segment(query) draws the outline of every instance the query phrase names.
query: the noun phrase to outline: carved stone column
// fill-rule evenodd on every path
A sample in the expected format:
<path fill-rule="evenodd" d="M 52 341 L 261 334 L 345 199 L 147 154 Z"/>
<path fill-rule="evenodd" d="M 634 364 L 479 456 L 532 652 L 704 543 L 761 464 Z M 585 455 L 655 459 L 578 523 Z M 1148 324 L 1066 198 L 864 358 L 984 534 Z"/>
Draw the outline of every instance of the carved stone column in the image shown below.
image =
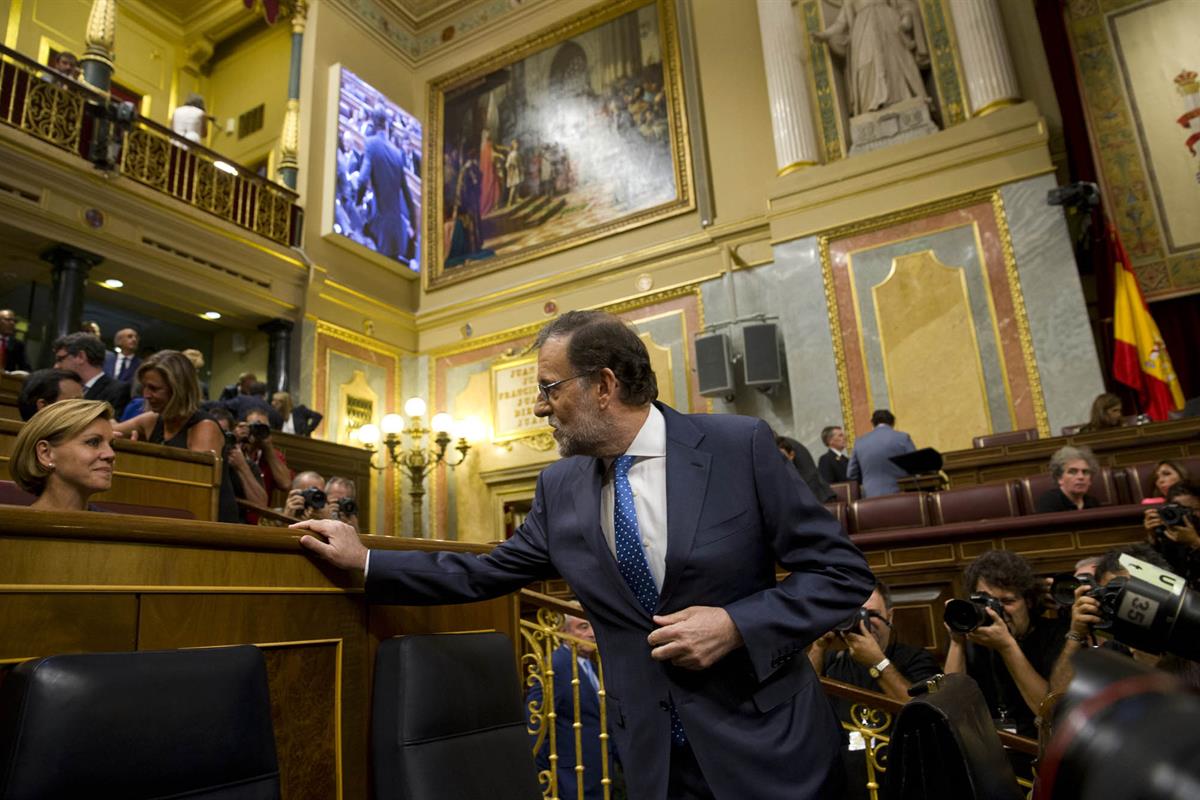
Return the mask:
<path fill-rule="evenodd" d="M 292 41 L 288 96 L 281 136 L 281 157 L 279 167 L 279 178 L 291 189 L 296 189 L 299 163 L 300 100 L 299 102 L 303 37 L 306 24 L 307 5 L 306 0 L 297 0 L 292 17 Z"/>
<path fill-rule="evenodd" d="M 818 164 L 820 160 L 819 147 L 812 119 L 811 102 L 804 56 L 804 40 L 790 0 L 757 0 L 758 12 L 778 171 L 783 175 L 804 167 Z"/>
<path fill-rule="evenodd" d="M 972 116 L 982 116 L 1005 106 L 1018 103 L 1020 99 L 1016 75 L 1008 49 L 1003 23 L 996 0 L 950 0 L 950 7 L 959 47 Z"/>
<path fill-rule="evenodd" d="M 83 72 L 83 79 L 88 83 L 103 91 L 109 91 L 111 87 L 111 79 L 115 49 L 116 0 L 93 0 L 85 34 L 86 48 L 80 60 Z"/>
<path fill-rule="evenodd" d="M 267 385 L 269 394 L 280 391 L 289 391 L 290 381 L 290 372 L 289 368 L 291 348 L 291 335 L 294 325 L 289 319 L 277 318 L 258 326 L 260 330 L 268 334 L 269 338 L 268 367 Z"/>
<path fill-rule="evenodd" d="M 52 284 L 51 303 L 53 310 L 53 317 L 46 322 L 46 334 L 43 340 L 48 344 L 43 349 L 43 366 L 47 366 L 54 355 L 48 345 L 58 338 L 80 329 L 87 276 L 90 269 L 104 260 L 101 256 L 63 245 L 58 245 L 42 253 L 41 258 L 52 265 Z"/>

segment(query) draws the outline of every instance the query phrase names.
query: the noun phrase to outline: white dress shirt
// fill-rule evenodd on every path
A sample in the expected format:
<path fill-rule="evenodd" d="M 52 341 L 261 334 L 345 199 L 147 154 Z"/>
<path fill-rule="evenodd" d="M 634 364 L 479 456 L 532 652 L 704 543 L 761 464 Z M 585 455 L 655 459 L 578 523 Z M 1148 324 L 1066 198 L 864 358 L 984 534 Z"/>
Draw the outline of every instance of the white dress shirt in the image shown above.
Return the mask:
<path fill-rule="evenodd" d="M 89 380 L 83 384 L 83 388 L 85 393 L 90 390 L 97 381 L 105 374 L 101 371 L 96 374 Z"/>
<path fill-rule="evenodd" d="M 651 404 L 648 416 L 639 432 L 624 454 L 636 456 L 628 475 L 646 558 L 657 588 L 661 592 L 664 580 L 667 543 L 668 537 L 666 491 L 666 442 L 665 419 L 659 410 Z M 600 522 L 610 551 L 615 555 L 614 509 L 615 497 L 612 462 L 616 459 L 606 459 L 606 472 L 600 499 Z"/>

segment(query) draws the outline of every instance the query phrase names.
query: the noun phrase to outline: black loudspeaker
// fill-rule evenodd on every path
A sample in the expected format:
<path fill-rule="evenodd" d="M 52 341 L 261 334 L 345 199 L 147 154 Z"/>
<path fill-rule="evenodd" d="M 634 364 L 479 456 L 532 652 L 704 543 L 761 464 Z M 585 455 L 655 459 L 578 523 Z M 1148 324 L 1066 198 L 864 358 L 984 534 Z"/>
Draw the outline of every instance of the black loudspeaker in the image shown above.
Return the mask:
<path fill-rule="evenodd" d="M 745 375 L 745 385 L 755 387 L 771 387 L 783 382 L 783 374 L 778 332 L 778 326 L 773 323 L 758 323 L 742 326 Z"/>
<path fill-rule="evenodd" d="M 724 333 L 712 333 L 695 336 L 695 345 L 697 372 L 701 396 L 724 396 L 734 394 L 735 388 L 728 336 Z"/>

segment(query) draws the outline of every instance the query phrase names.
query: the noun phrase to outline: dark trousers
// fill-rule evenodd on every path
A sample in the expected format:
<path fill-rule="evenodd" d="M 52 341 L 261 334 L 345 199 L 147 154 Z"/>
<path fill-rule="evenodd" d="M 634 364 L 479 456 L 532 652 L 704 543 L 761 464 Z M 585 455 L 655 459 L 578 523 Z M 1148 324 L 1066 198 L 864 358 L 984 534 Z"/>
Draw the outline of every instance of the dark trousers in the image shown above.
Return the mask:
<path fill-rule="evenodd" d="M 672 800 L 714 800 L 714 796 L 707 783 L 690 744 L 672 746 L 667 799 Z"/>

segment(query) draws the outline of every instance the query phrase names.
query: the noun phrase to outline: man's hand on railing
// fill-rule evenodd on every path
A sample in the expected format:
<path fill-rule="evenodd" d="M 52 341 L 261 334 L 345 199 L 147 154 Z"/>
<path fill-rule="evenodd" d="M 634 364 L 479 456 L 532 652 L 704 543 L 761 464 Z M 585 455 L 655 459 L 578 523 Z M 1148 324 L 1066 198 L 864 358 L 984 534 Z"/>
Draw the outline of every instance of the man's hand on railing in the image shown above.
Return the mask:
<path fill-rule="evenodd" d="M 365 570 L 368 550 L 362 545 L 358 534 L 352 526 L 342 522 L 330 520 L 306 520 L 291 525 L 290 528 L 307 530 L 318 536 L 305 535 L 299 540 L 302 546 L 316 553 L 329 562 L 343 569 Z"/>
<path fill-rule="evenodd" d="M 715 663 L 728 653 L 743 644 L 741 635 L 728 613 L 721 607 L 693 606 L 669 615 L 653 617 L 654 622 L 661 627 L 649 634 L 648 641 L 652 647 L 651 656 L 658 661 L 667 660 L 680 667 L 696 670 L 704 669 Z"/>

